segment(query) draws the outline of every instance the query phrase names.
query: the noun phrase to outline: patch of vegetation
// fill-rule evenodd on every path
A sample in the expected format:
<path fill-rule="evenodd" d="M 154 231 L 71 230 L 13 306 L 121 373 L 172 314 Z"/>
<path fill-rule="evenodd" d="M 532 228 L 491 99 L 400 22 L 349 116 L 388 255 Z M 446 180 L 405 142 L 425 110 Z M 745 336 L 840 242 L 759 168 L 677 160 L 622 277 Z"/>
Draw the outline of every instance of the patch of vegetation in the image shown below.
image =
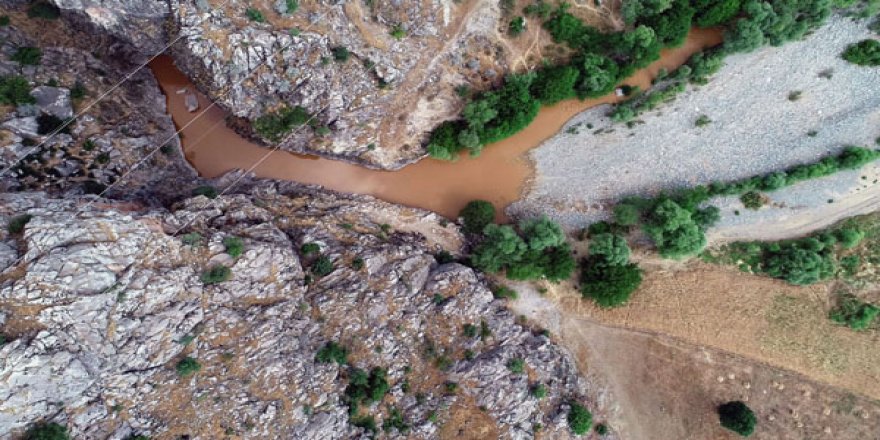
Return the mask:
<path fill-rule="evenodd" d="M 407 33 L 404 27 L 400 24 L 395 24 L 397 25 L 394 25 L 389 33 L 392 37 L 398 40 L 400 40 L 406 37 Z"/>
<path fill-rule="evenodd" d="M 867 39 L 851 45 L 842 53 L 842 58 L 851 63 L 862 66 L 876 66 L 880 65 L 880 41 L 871 39 Z"/>
<path fill-rule="evenodd" d="M 609 428 L 604 424 L 600 423 L 595 426 L 595 430 L 598 435 L 603 436 L 609 433 Z"/>
<path fill-rule="evenodd" d="M 263 13 L 259 10 L 252 7 L 247 8 L 245 13 L 248 19 L 254 22 L 261 23 L 265 23 L 266 19 Z"/>
<path fill-rule="evenodd" d="M 542 399 L 546 397 L 547 393 L 547 389 L 545 385 L 541 383 L 537 383 L 530 388 L 530 394 L 537 399 Z"/>
<path fill-rule="evenodd" d="M 518 295 L 516 291 L 506 286 L 502 285 L 497 285 L 492 288 L 493 297 L 497 298 L 514 300 L 518 298 Z"/>
<path fill-rule="evenodd" d="M 744 437 L 750 436 L 754 431 L 757 424 L 757 418 L 753 411 L 744 403 L 740 401 L 732 401 L 721 405 L 717 409 L 719 416 L 721 426 L 734 432 Z"/>
<path fill-rule="evenodd" d="M 210 285 L 219 283 L 227 281 L 231 275 L 231 271 L 228 267 L 218 264 L 213 266 L 208 270 L 203 273 L 201 277 L 201 281 L 206 285 Z"/>
<path fill-rule="evenodd" d="M 7 230 L 9 234 L 14 235 L 19 234 L 23 232 L 26 225 L 33 217 L 32 215 L 28 214 L 23 214 L 11 218 L 8 222 L 7 226 Z"/>
<path fill-rule="evenodd" d="M 54 20 L 60 18 L 60 10 L 55 6 L 49 2 L 40 0 L 34 2 L 28 7 L 27 14 L 29 18 L 38 18 L 50 20 Z"/>
<path fill-rule="evenodd" d="M 570 402 L 570 407 L 571 407 L 567 416 L 567 421 L 572 432 L 577 435 L 583 435 L 587 433 L 592 426 L 592 414 L 582 405 L 576 402 Z"/>
<path fill-rule="evenodd" d="M 331 52 L 335 61 L 339 63 L 346 63 L 350 58 L 350 51 L 346 47 L 342 46 L 338 46 L 331 48 Z"/>
<path fill-rule="evenodd" d="M 389 414 L 383 422 L 383 431 L 388 432 L 395 430 L 402 434 L 408 433 L 410 426 L 405 420 L 402 413 L 395 407 L 391 407 Z"/>
<path fill-rule="evenodd" d="M 186 377 L 191 375 L 197 372 L 201 369 L 201 364 L 195 359 L 191 357 L 187 356 L 181 360 L 176 364 L 175 369 L 179 377 Z"/>
<path fill-rule="evenodd" d="M 0 27 L 5 27 L 10 25 L 11 21 L 10 17 L 7 15 L 4 15 L 0 16 Z"/>
<path fill-rule="evenodd" d="M 69 440 L 70 437 L 65 426 L 52 422 L 41 422 L 29 428 L 22 437 L 22 440 Z"/>
<path fill-rule="evenodd" d="M 298 10 L 299 6 L 299 1 L 297 0 L 286 0 L 286 12 L 289 14 L 295 13 Z"/>
<path fill-rule="evenodd" d="M 760 192 L 754 191 L 750 191 L 745 193 L 740 196 L 740 200 L 745 208 L 753 210 L 758 210 L 763 207 L 765 202 L 764 197 Z"/>
<path fill-rule="evenodd" d="M 525 27 L 525 19 L 520 16 L 514 18 L 509 22 L 508 27 L 508 34 L 514 37 L 519 36 L 524 31 Z"/>
<path fill-rule="evenodd" d="M 82 99 L 86 96 L 88 92 L 84 85 L 80 81 L 76 81 L 72 88 L 70 90 L 70 98 L 74 101 L 78 101 Z"/>
<path fill-rule="evenodd" d="M 305 243 L 300 247 L 300 251 L 303 256 L 308 256 L 312 254 L 316 254 L 320 252 L 320 246 L 318 243 L 310 242 L 309 243 Z"/>
<path fill-rule="evenodd" d="M 879 314 L 880 316 L 880 307 L 867 303 L 861 301 L 857 298 L 851 295 L 843 295 L 839 298 L 837 307 L 830 312 L 830 318 L 834 321 L 855 330 L 863 330 L 869 328 Z"/>
<path fill-rule="evenodd" d="M 311 271 L 315 276 L 319 277 L 323 277 L 330 274 L 335 269 L 332 261 L 327 257 L 322 255 L 318 257 L 312 265 Z"/>
<path fill-rule="evenodd" d="M 244 245 L 242 239 L 238 237 L 232 236 L 228 236 L 223 239 L 223 244 L 225 248 L 227 254 L 234 258 L 239 257 L 243 253 L 244 249 Z"/>
<path fill-rule="evenodd" d="M 316 353 L 315 360 L 320 363 L 329 363 L 334 362 L 340 365 L 344 365 L 348 363 L 348 349 L 341 345 L 333 341 L 328 342 Z"/>
<path fill-rule="evenodd" d="M 42 55 L 41 49 L 34 47 L 19 47 L 16 51 L 10 58 L 13 61 L 17 62 L 22 65 L 39 65 Z"/>
<path fill-rule="evenodd" d="M 463 220 L 463 228 L 465 232 L 477 234 L 482 232 L 485 227 L 494 221 L 495 217 L 495 208 L 490 202 L 483 200 L 472 200 L 460 211 L 459 215 Z"/>
<path fill-rule="evenodd" d="M 508 361 L 506 365 L 509 371 L 514 374 L 520 374 L 524 373 L 525 369 L 525 363 L 523 359 L 519 358 L 515 358 Z"/>
<path fill-rule="evenodd" d="M 349 408 L 349 414 L 354 415 L 358 413 L 359 407 L 365 403 L 369 404 L 381 400 L 390 388 L 386 378 L 386 370 L 375 366 L 369 373 L 357 368 L 352 368 L 349 372 L 348 377 L 349 383 L 345 390 L 345 394 L 344 399 Z"/>
<path fill-rule="evenodd" d="M 352 425 L 363 429 L 369 432 L 373 433 L 377 432 L 377 426 L 374 417 L 370 415 L 363 415 L 351 418 Z"/>
<path fill-rule="evenodd" d="M 30 95 L 31 87 L 28 80 L 21 76 L 0 76 L 0 104 L 7 105 L 11 105 L 32 104 L 36 102 L 35 98 Z"/>
<path fill-rule="evenodd" d="M 276 111 L 267 113 L 256 119 L 253 123 L 254 130 L 263 137 L 273 142 L 278 142 L 288 133 L 292 130 L 308 123 L 312 120 L 312 116 L 305 108 L 298 106 L 291 108 L 286 106 Z"/>

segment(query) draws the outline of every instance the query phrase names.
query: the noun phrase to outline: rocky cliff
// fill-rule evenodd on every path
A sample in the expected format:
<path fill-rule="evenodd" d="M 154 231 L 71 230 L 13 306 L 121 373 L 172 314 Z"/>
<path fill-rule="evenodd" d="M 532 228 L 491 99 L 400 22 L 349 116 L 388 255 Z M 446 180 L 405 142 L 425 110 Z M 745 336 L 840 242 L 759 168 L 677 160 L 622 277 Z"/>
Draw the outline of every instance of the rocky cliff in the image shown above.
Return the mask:
<path fill-rule="evenodd" d="M 0 438 L 45 418 L 65 423 L 76 438 L 121 438 L 134 433 L 161 438 L 222 438 L 226 436 L 311 439 L 357 438 L 366 432 L 350 423 L 344 396 L 353 369 L 385 368 L 391 391 L 379 401 L 360 409 L 360 416 L 372 415 L 380 427 L 398 414 L 405 424 L 387 430 L 389 437 L 436 438 L 462 428 L 464 433 L 485 432 L 484 438 L 529 438 L 542 427 L 552 439 L 570 437 L 565 418 L 568 398 L 595 403 L 600 392 L 579 378 L 571 358 L 542 331 L 519 321 L 490 292 L 486 279 L 467 267 L 434 257 L 457 252 L 462 244 L 457 228 L 432 214 L 395 206 L 364 197 L 352 198 L 294 186 L 257 183 L 244 193 L 211 199 L 201 196 L 184 200 L 168 211 L 98 199 L 52 199 L 41 193 L 0 194 L 0 324 L 8 342 L 0 348 Z M 317 362 L 315 353 L 331 340 L 349 349 L 349 365 Z M 174 366 L 188 355 L 202 366 L 194 375 L 179 375 Z M 229 277 L 206 278 L 206 272 L 215 267 L 229 268 Z M 547 389 L 543 399 L 531 391 L 540 383 Z M 511 360 L 523 360 L 522 373 L 510 368 Z M 228 238 L 237 237 L 242 245 L 235 251 Z M 22 229 L 5 227 L 29 219 Z"/>
<path fill-rule="evenodd" d="M 512 12 L 503 12 L 496 1 L 378 1 L 188 0 L 153 1 L 51 0 L 76 24 L 127 40 L 139 58 L 146 59 L 169 44 L 181 69 L 209 96 L 238 118 L 241 131 L 287 150 L 330 156 L 381 168 L 395 168 L 423 157 L 426 134 L 442 121 L 452 119 L 464 104 L 455 87 L 482 89 L 501 80 L 524 47 L 536 46 L 538 41 L 512 41 L 505 31 Z M 312 125 L 275 139 L 253 132 L 250 123 L 261 116 L 299 105 L 315 117 Z"/>

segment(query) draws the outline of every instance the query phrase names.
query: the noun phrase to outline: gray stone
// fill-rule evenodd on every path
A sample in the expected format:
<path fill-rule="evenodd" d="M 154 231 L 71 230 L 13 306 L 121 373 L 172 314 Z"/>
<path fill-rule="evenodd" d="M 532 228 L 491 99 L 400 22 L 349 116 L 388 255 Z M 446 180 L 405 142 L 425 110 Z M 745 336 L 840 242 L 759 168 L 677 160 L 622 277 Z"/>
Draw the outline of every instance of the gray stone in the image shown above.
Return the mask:
<path fill-rule="evenodd" d="M 31 95 L 36 99 L 36 105 L 42 111 L 63 120 L 73 117 L 73 109 L 71 103 L 69 90 L 64 88 L 45 86 L 38 86 L 31 91 Z"/>

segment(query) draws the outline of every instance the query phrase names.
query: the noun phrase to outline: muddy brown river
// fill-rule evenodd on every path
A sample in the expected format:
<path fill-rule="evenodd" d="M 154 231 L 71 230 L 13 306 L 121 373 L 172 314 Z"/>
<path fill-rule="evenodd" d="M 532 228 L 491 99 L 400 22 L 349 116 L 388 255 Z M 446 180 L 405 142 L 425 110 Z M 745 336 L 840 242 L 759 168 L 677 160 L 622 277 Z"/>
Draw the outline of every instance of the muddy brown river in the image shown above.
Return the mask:
<path fill-rule="evenodd" d="M 535 173 L 527 157 L 527 152 L 558 132 L 569 119 L 581 112 L 597 105 L 615 103 L 621 99 L 612 94 L 600 98 L 581 101 L 574 99 L 543 108 L 535 119 L 526 129 L 507 139 L 486 146 L 479 157 L 473 158 L 464 154 L 456 163 L 426 159 L 397 171 L 379 171 L 340 161 L 276 151 L 254 169 L 254 173 L 261 178 L 280 179 L 320 185 L 337 191 L 371 195 L 387 201 L 426 209 L 454 218 L 468 201 L 478 199 L 491 201 L 501 213 L 506 206 L 518 199 Z M 203 177 L 214 178 L 235 169 L 249 169 L 262 159 L 269 150 L 242 137 L 225 125 L 226 112 L 217 106 L 209 107 L 210 102 L 203 94 L 198 94 L 200 110 L 191 114 L 186 108 L 184 94 L 178 92 L 185 88 L 196 90 L 187 77 L 175 67 L 170 57 L 162 56 L 153 61 L 150 66 L 168 99 L 168 108 L 176 125 L 182 128 L 182 142 L 186 158 Z M 718 30 L 694 29 L 681 47 L 662 51 L 660 59 L 623 82 L 646 91 L 661 67 L 670 71 L 684 63 L 693 53 L 720 43 L 722 35 Z"/>

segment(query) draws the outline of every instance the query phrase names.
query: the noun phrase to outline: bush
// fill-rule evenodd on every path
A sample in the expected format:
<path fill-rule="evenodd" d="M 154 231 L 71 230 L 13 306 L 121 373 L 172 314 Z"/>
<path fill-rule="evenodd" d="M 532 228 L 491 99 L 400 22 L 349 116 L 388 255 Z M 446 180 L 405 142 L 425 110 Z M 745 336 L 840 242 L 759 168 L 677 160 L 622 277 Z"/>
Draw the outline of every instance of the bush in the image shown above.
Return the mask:
<path fill-rule="evenodd" d="M 525 220 L 520 223 L 520 228 L 530 250 L 540 251 L 552 247 L 557 247 L 565 244 L 565 233 L 559 225 L 546 217 L 535 218 L 537 219 Z"/>
<path fill-rule="evenodd" d="M 770 250 L 764 258 L 763 271 L 770 276 L 782 279 L 793 285 L 808 285 L 831 277 L 834 273 L 834 262 L 833 257 L 817 239 L 805 239 L 797 242 L 789 243 L 779 246 L 777 251 Z"/>
<path fill-rule="evenodd" d="M 551 105 L 563 100 L 572 98 L 576 95 L 574 89 L 580 74 L 578 70 L 571 66 L 554 66 L 543 68 L 537 71 L 537 75 L 531 84 L 530 93 L 545 105 Z"/>
<path fill-rule="evenodd" d="M 608 265 L 602 257 L 595 257 L 591 256 L 583 261 L 580 279 L 581 284 L 580 291 L 585 298 L 592 298 L 600 307 L 615 307 L 626 303 L 633 292 L 638 288 L 642 281 L 642 271 L 636 264 L 616 265 Z"/>
<path fill-rule="evenodd" d="M 863 66 L 876 66 L 880 65 L 880 41 L 871 39 L 867 39 L 858 43 L 850 45 L 842 54 L 842 58 L 851 63 Z"/>
<path fill-rule="evenodd" d="M 638 208 L 630 204 L 624 203 L 618 203 L 613 210 L 615 222 L 619 225 L 628 226 L 636 225 L 639 221 L 640 215 Z"/>
<path fill-rule="evenodd" d="M 669 198 L 660 200 L 649 214 L 649 223 L 645 226 L 646 231 L 651 237 L 663 257 L 668 258 L 678 259 L 696 254 L 706 246 L 706 239 L 703 232 L 694 220 L 691 213 Z"/>
<path fill-rule="evenodd" d="M 305 243 L 300 247 L 300 251 L 304 257 L 313 254 L 320 253 L 320 244 L 309 242 L 311 243 Z"/>
<path fill-rule="evenodd" d="M 305 108 L 298 106 L 291 108 L 285 106 L 277 111 L 268 113 L 261 116 L 254 121 L 253 126 L 257 133 L 270 141 L 277 142 L 281 140 L 283 136 L 292 130 L 309 122 L 313 118 Z"/>
<path fill-rule="evenodd" d="M 757 210 L 761 208 L 765 203 L 764 196 L 760 193 L 756 191 L 750 191 L 743 194 L 740 198 L 740 200 L 745 208 L 753 210 Z"/>
<path fill-rule="evenodd" d="M 30 5 L 27 11 L 28 18 L 40 18 L 50 20 L 58 19 L 60 16 L 60 10 L 52 4 L 45 1 L 36 1 Z"/>
<path fill-rule="evenodd" d="M 31 104 L 36 102 L 35 98 L 30 95 L 31 87 L 27 80 L 21 76 L 0 76 L 0 104 L 9 105 Z"/>
<path fill-rule="evenodd" d="M 850 295 L 844 295 L 840 300 L 838 305 L 830 314 L 830 319 L 838 323 L 843 324 L 854 330 L 863 330 L 869 328 L 877 316 L 880 315 L 880 308 L 871 304 L 865 303 Z"/>
<path fill-rule="evenodd" d="M 607 425 L 601 423 L 596 425 L 595 429 L 596 433 L 602 436 L 606 435 L 609 431 Z"/>
<path fill-rule="evenodd" d="M 342 46 L 339 46 L 331 48 L 331 52 L 335 61 L 341 63 L 345 63 L 349 60 L 350 56 L 349 50 L 345 47 Z"/>
<path fill-rule="evenodd" d="M 507 362 L 506 366 L 511 373 L 518 374 L 524 373 L 525 363 L 522 359 L 518 358 L 514 358 Z"/>
<path fill-rule="evenodd" d="M 349 407 L 349 415 L 355 415 L 360 405 L 365 402 L 370 403 L 380 401 L 390 388 L 386 378 L 386 373 L 384 369 L 378 367 L 374 367 L 369 374 L 362 370 L 354 367 L 349 373 L 349 384 L 345 390 L 345 400 Z"/>
<path fill-rule="evenodd" d="M 176 364 L 175 369 L 179 377 L 185 377 L 193 374 L 197 372 L 201 369 L 200 363 L 195 359 L 191 357 L 187 356 Z"/>
<path fill-rule="evenodd" d="M 42 422 L 33 426 L 27 430 L 22 438 L 24 440 L 69 440 L 70 438 L 66 427 L 53 422 Z"/>
<path fill-rule="evenodd" d="M 853 228 L 845 228 L 837 231 L 836 237 L 844 248 L 849 249 L 856 247 L 864 238 L 866 234 L 865 232 L 859 229 Z"/>
<path fill-rule="evenodd" d="M 525 242 L 516 232 L 513 228 L 507 225 L 500 225 L 490 224 L 485 227 L 483 242 L 475 248 L 471 260 L 475 267 L 486 272 L 498 272 L 504 268 L 520 260 L 526 252 L 527 246 Z"/>
<path fill-rule="evenodd" d="M 23 232 L 26 225 L 34 216 L 27 214 L 23 214 L 11 218 L 8 222 L 7 226 L 7 230 L 9 234 L 18 234 Z"/>
<path fill-rule="evenodd" d="M 228 267 L 221 265 L 217 264 L 212 267 L 207 271 L 203 273 L 201 277 L 201 281 L 206 285 L 216 284 L 227 281 L 231 275 L 231 271 Z"/>
<path fill-rule="evenodd" d="M 392 29 L 389 33 L 392 37 L 398 40 L 399 40 L 403 39 L 406 35 L 406 31 L 402 25 L 398 24 L 397 24 L 392 27 Z"/>
<path fill-rule="evenodd" d="M 362 415 L 350 419 L 352 424 L 357 427 L 361 428 L 369 432 L 374 433 L 377 431 L 377 426 L 374 417 L 370 415 Z"/>
<path fill-rule="evenodd" d="M 205 185 L 195 188 L 192 192 L 192 196 L 204 196 L 210 199 L 215 199 L 219 195 L 216 189 L 211 186 Z"/>
<path fill-rule="evenodd" d="M 299 7 L 299 1 L 297 0 L 286 0 L 286 9 L 288 14 L 291 14 L 297 11 Z"/>
<path fill-rule="evenodd" d="M 571 408 L 567 416 L 567 421 L 572 432 L 577 435 L 582 435 L 587 433 L 590 429 L 592 425 L 592 414 L 583 406 L 575 402 L 570 403 Z"/>
<path fill-rule="evenodd" d="M 508 34 L 515 37 L 521 35 L 525 28 L 525 21 L 523 17 L 519 16 L 514 18 L 509 22 L 508 27 Z"/>
<path fill-rule="evenodd" d="M 619 80 L 619 67 L 614 61 L 607 57 L 599 54 L 588 53 L 583 55 L 583 59 L 577 59 L 574 63 L 580 70 L 580 82 L 576 85 L 575 90 L 578 98 L 583 99 L 602 96 L 612 91 Z"/>
<path fill-rule="evenodd" d="M 42 56 L 42 51 L 36 47 L 19 47 L 16 51 L 10 58 L 11 60 L 23 65 L 38 65 Z"/>
<path fill-rule="evenodd" d="M 387 418 L 383 421 L 383 431 L 390 432 L 395 429 L 400 433 L 405 434 L 409 431 L 409 425 L 404 419 L 403 415 L 396 407 L 392 407 Z"/>
<path fill-rule="evenodd" d="M 244 249 L 243 242 L 241 238 L 232 236 L 228 236 L 223 239 L 223 244 L 225 248 L 227 254 L 234 258 L 236 258 L 242 254 Z"/>
<path fill-rule="evenodd" d="M 334 270 L 334 266 L 332 261 L 328 257 L 324 256 L 319 256 L 313 264 L 311 268 L 311 272 L 318 277 L 322 277 L 330 274 Z"/>
<path fill-rule="evenodd" d="M 530 394 L 537 399 L 541 399 L 545 398 L 547 394 L 547 390 L 545 384 L 539 383 L 531 387 Z"/>
<path fill-rule="evenodd" d="M 518 295 L 516 291 L 506 286 L 501 285 L 497 285 L 491 289 L 494 297 L 501 299 L 509 299 L 514 300 L 518 298 Z"/>
<path fill-rule="evenodd" d="M 249 20 L 259 23 L 263 23 L 266 21 L 265 17 L 261 11 L 255 8 L 250 7 L 246 9 L 246 15 Z"/>
<path fill-rule="evenodd" d="M 340 365 L 348 364 L 348 350 L 344 347 L 332 341 L 328 342 L 316 353 L 315 360 L 320 363 L 326 363 L 335 362 Z"/>
<path fill-rule="evenodd" d="M 721 405 L 717 409 L 721 425 L 730 430 L 735 432 L 744 437 L 748 437 L 753 433 L 757 423 L 757 418 L 751 409 L 744 403 L 740 401 L 732 401 Z"/>
<path fill-rule="evenodd" d="M 4 15 L 0 16 L 0 27 L 5 27 L 10 25 L 11 21 L 10 17 L 7 15 Z"/>
<path fill-rule="evenodd" d="M 470 202 L 460 211 L 459 216 L 463 218 L 465 232 L 472 233 L 481 233 L 486 226 L 494 221 L 495 217 L 495 208 L 490 202 L 482 200 L 474 200 Z"/>

